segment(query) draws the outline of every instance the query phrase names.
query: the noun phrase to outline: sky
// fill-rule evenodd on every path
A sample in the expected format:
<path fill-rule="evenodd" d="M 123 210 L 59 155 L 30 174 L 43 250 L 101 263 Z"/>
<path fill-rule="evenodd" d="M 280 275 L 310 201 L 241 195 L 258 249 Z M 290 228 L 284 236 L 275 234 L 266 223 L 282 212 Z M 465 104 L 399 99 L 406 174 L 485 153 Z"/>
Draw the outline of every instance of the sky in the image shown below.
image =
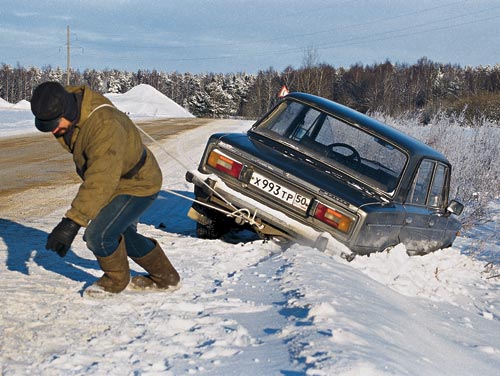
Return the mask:
<path fill-rule="evenodd" d="M 309 61 L 315 64 L 326 63 L 336 67 L 348 67 L 354 64 L 370 65 L 388 60 L 394 63 L 414 64 L 423 56 L 435 62 L 457 64 L 463 66 L 496 65 L 499 61 L 497 52 L 500 48 L 500 2 L 496 0 L 288 0 L 171 0 L 167 1 L 101 0 L 72 1 L 62 0 L 33 1 L 29 0 L 0 0 L 0 64 L 42 67 L 49 66 L 67 68 L 67 27 L 70 27 L 70 64 L 73 69 L 159 70 L 197 73 L 212 72 L 230 73 L 237 72 L 255 73 L 271 68 L 281 71 L 287 67 L 299 68 Z"/>

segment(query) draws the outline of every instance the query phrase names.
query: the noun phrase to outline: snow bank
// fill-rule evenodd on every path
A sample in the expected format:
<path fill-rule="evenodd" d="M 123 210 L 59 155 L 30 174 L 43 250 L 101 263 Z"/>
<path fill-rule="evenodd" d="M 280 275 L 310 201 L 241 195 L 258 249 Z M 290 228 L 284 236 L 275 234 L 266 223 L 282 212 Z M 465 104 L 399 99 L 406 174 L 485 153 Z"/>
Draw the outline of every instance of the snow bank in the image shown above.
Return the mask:
<path fill-rule="evenodd" d="M 194 116 L 170 99 L 149 85 L 142 84 L 133 88 L 125 94 L 105 94 L 114 104 L 117 108 L 126 113 L 134 120 L 144 120 L 152 118 L 193 118 Z M 29 102 L 25 100 L 12 104 L 0 98 L 0 137 L 7 137 L 38 132 L 34 126 L 34 118 L 31 111 Z"/>
<path fill-rule="evenodd" d="M 9 102 L 1 98 L 0 99 L 0 109 L 3 108 L 8 108 L 12 106 L 13 105 Z"/>
<path fill-rule="evenodd" d="M 17 103 L 11 106 L 13 107 L 10 108 L 14 109 L 23 110 L 27 110 L 31 111 L 31 106 L 29 101 L 26 100 L 22 100 Z"/>
<path fill-rule="evenodd" d="M 113 103 L 120 110 L 135 117 L 159 117 L 182 118 L 190 118 L 194 117 L 191 113 L 157 90 L 150 86 L 145 84 L 141 84 L 122 94 L 105 94 Z"/>
<path fill-rule="evenodd" d="M 34 117 L 30 110 L 17 109 L 13 109 L 11 104 L 8 108 L 0 108 L 0 137 L 6 137 L 37 133 L 37 131 L 34 125 Z"/>

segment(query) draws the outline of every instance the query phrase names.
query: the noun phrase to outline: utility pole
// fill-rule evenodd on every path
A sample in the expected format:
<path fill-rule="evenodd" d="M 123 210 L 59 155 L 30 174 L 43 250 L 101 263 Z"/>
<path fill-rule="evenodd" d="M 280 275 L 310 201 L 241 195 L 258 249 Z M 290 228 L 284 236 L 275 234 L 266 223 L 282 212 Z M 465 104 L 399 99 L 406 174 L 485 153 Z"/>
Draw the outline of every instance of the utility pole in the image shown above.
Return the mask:
<path fill-rule="evenodd" d="M 70 82 L 70 28 L 68 24 L 67 29 L 67 70 L 66 85 L 69 86 Z"/>

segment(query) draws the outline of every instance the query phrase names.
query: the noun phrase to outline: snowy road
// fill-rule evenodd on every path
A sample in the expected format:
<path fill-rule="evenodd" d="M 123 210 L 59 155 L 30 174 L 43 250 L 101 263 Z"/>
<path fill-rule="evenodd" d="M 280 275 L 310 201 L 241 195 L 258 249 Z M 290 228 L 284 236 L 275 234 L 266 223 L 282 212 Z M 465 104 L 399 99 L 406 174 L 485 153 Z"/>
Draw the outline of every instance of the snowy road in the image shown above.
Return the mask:
<path fill-rule="evenodd" d="M 297 244 L 284 252 L 276 243 L 261 241 L 248 234 L 243 238 L 209 241 L 195 238 L 195 224 L 185 216 L 191 203 L 163 191 L 154 206 L 141 221 L 138 230 L 158 240 L 182 276 L 182 288 L 172 293 L 140 293 L 128 291 L 106 300 L 96 300 L 82 297 L 82 290 L 101 275 L 97 263 L 79 236 L 65 259 L 43 249 L 46 236 L 64 213 L 77 187 L 71 184 L 53 189 L 34 189 L 9 197 L 18 209 L 0 213 L 0 289 L 2 296 L 0 331 L 0 369 L 2 375 L 107 375 L 403 375 L 496 375 L 500 366 L 500 294 L 498 279 L 485 279 L 484 264 L 460 253 L 475 244 L 475 239 L 460 238 L 456 248 L 439 251 L 429 256 L 409 258 L 400 245 L 391 252 L 357 259 L 351 263 Z M 192 186 L 184 181 L 185 169 L 196 167 L 209 134 L 225 130 L 245 132 L 251 123 L 227 119 L 185 132 L 179 137 L 161 141 L 161 145 L 183 165 L 156 146 L 152 146 L 164 173 L 164 187 L 192 196 Z M 500 246 L 493 242 L 485 245 L 497 251 Z M 142 272 L 138 266 L 130 263 L 134 272 Z"/>

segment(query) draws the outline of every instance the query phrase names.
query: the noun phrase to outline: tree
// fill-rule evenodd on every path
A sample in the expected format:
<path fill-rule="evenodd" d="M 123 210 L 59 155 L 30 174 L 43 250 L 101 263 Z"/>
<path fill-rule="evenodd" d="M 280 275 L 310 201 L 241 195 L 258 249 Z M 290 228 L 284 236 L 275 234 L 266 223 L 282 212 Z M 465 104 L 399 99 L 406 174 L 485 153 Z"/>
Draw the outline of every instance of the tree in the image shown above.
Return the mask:
<path fill-rule="evenodd" d="M 325 63 L 318 64 L 318 53 L 312 46 L 305 50 L 301 67 L 296 69 L 288 65 L 281 73 L 271 67 L 254 75 L 242 73 L 206 73 L 198 74 L 142 70 L 135 72 L 125 72 L 114 69 L 104 71 L 88 69 L 83 72 L 72 71 L 71 84 L 78 85 L 84 84 L 101 93 L 112 92 L 121 94 L 142 83 L 149 84 L 197 116 L 221 117 L 234 116 L 257 118 L 269 110 L 278 100 L 277 93 L 284 84 L 292 91 L 302 91 L 318 95 L 352 107 L 362 112 L 379 112 L 394 116 L 413 114 L 420 116 L 424 124 L 442 111 L 462 116 L 471 124 L 481 123 L 487 120 L 499 122 L 500 64 L 494 66 L 462 67 L 456 65 L 435 63 L 424 57 L 413 65 L 385 62 L 368 66 L 358 64 L 337 68 Z M 32 91 L 41 82 L 52 80 L 64 84 L 65 71 L 59 67 L 24 68 L 18 64 L 15 68 L 3 63 L 0 67 L 0 96 L 12 103 L 31 98 Z"/>

